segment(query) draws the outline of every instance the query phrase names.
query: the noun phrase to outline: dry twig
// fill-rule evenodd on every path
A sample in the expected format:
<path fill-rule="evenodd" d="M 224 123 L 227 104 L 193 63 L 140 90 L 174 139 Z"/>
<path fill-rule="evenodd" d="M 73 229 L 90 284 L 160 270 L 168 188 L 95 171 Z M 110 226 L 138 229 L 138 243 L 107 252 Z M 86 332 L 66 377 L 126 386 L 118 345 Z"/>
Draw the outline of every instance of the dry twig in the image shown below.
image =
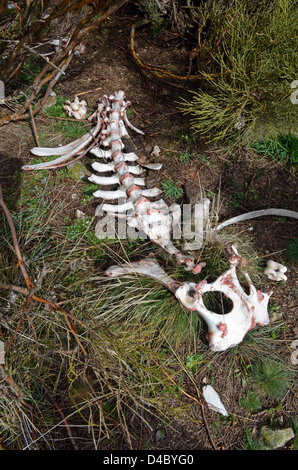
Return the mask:
<path fill-rule="evenodd" d="M 0 126 L 15 121 L 26 119 L 31 115 L 27 113 L 30 105 L 35 103 L 43 86 L 47 84 L 47 89 L 45 95 L 39 101 L 33 111 L 33 116 L 40 111 L 53 88 L 70 63 L 74 55 L 76 47 L 89 32 L 95 29 L 110 16 L 127 3 L 130 0 L 123 0 L 117 1 L 111 0 L 107 0 L 97 4 L 91 13 L 84 17 L 75 28 L 73 32 L 67 47 L 60 51 L 51 62 L 47 60 L 47 62 L 35 79 L 30 91 L 28 98 L 22 107 L 15 112 L 6 115 L 0 118 Z M 54 10 L 48 17 L 44 19 L 39 27 L 34 32 L 34 37 L 38 38 L 43 30 L 56 18 L 60 18 L 71 10 L 80 8 L 85 5 L 91 4 L 91 0 L 82 0 L 81 2 L 69 5 L 69 1 L 65 0 L 61 2 L 60 8 Z M 18 59 L 16 68 L 10 72 L 6 72 L 9 81 L 22 69 L 28 49 L 26 49 L 28 38 L 26 34 L 16 45 L 7 65 L 7 69 Z M 96 18 L 99 12 L 100 16 Z"/>
<path fill-rule="evenodd" d="M 86 351 L 77 335 L 76 328 L 73 321 L 77 320 L 66 311 L 60 308 L 57 304 L 35 295 L 36 290 L 40 288 L 41 280 L 45 272 L 40 273 L 40 279 L 38 284 L 36 285 L 32 282 L 27 272 L 20 248 L 17 235 L 11 215 L 4 200 L 1 185 L 0 186 L 0 205 L 4 212 L 12 234 L 13 239 L 13 243 L 18 260 L 18 264 L 20 268 L 27 286 L 27 289 L 17 286 L 1 283 L 0 284 L 0 288 L 14 290 L 27 296 L 25 304 L 23 308 L 15 331 L 9 343 L 6 348 L 6 352 L 9 350 L 15 338 L 23 318 L 29 307 L 32 301 L 37 301 L 45 304 L 54 310 L 56 310 L 63 314 L 67 325 L 74 336 L 78 344 L 85 355 L 87 355 Z"/>

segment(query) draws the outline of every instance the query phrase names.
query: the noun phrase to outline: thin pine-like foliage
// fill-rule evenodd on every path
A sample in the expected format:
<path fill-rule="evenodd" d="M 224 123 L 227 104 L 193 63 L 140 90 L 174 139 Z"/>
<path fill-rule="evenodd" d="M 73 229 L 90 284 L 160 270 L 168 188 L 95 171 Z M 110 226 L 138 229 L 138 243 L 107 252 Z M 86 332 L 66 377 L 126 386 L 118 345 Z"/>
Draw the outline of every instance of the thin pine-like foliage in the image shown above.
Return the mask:
<path fill-rule="evenodd" d="M 250 144 L 258 139 L 272 138 L 282 133 L 289 133 L 294 129 L 296 109 L 290 98 L 292 91 L 291 84 L 297 77 L 297 33 L 298 15 L 297 2 L 283 1 L 277 0 L 273 2 L 264 1 L 258 2 L 254 6 L 248 1 L 243 2 L 235 0 L 223 15 L 218 46 L 212 50 L 213 68 L 220 72 L 219 78 L 213 76 L 209 71 L 202 70 L 206 86 L 191 92 L 191 99 L 183 100 L 180 108 L 185 114 L 190 116 L 191 128 L 197 133 L 205 137 L 209 143 L 217 144 L 225 142 L 229 148 L 237 146 Z"/>

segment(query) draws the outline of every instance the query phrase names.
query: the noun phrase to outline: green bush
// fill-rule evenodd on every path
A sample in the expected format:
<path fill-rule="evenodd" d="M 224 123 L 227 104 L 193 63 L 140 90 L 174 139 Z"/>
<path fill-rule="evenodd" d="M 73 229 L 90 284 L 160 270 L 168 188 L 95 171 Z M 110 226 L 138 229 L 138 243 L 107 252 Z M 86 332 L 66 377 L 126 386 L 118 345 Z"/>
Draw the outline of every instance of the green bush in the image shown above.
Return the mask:
<path fill-rule="evenodd" d="M 298 19 L 297 1 L 283 0 L 263 0 L 255 2 L 235 0 L 223 14 L 223 22 L 215 23 L 218 30 L 217 48 L 213 47 L 212 64 L 207 71 L 205 67 L 202 73 L 207 87 L 193 91 L 190 100 L 181 100 L 180 108 L 183 113 L 191 116 L 190 124 L 194 132 L 204 135 L 209 143 L 229 143 L 230 148 L 248 144 L 256 140 L 268 139 L 293 130 L 297 109 L 290 99 L 292 91 L 291 84 L 297 77 L 297 46 L 296 42 Z M 219 73 L 217 78 L 211 72 Z"/>

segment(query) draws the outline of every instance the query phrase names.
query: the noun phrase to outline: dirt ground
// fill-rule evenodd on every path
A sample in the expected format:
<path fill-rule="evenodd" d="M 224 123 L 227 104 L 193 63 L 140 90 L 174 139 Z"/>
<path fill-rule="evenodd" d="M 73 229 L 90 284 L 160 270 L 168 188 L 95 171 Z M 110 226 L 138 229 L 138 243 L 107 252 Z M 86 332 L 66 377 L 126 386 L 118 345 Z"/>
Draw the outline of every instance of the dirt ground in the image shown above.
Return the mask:
<path fill-rule="evenodd" d="M 159 146 L 161 153 L 157 160 L 164 164 L 159 182 L 169 178 L 178 182 L 184 190 L 184 199 L 178 202 L 194 202 L 202 187 L 206 194 L 216 194 L 220 191 L 221 202 L 220 221 L 248 211 L 272 207 L 297 210 L 297 177 L 293 169 L 273 162 L 266 158 L 257 158 L 250 149 L 244 149 L 232 155 L 208 147 L 200 135 L 189 137 L 189 121 L 176 109 L 179 98 L 188 96 L 187 88 L 179 83 L 167 84 L 151 78 L 141 70 L 133 60 L 129 46 L 131 26 L 137 18 L 137 14 L 127 7 L 103 25 L 86 39 L 86 53 L 79 58 L 74 58 L 69 67 L 66 78 L 59 83 L 60 94 L 69 99 L 79 96 L 87 101 L 89 108 L 94 108 L 99 97 L 119 89 L 124 90 L 133 112 L 130 118 L 134 125 L 144 131 L 144 137 L 130 132 L 139 153 L 153 159 L 150 155 L 154 146 Z M 219 416 L 205 406 L 203 412 L 200 403 L 185 396 L 181 398 L 191 405 L 191 411 L 196 423 L 181 420 L 171 423 L 162 439 L 156 439 L 159 423 L 149 416 L 152 431 L 143 428 L 139 422 L 135 422 L 136 448 L 164 450 L 177 450 L 234 449 L 241 448 L 247 427 L 255 436 L 260 426 L 270 423 L 270 415 L 263 410 L 253 415 L 246 412 L 239 402 L 242 391 L 241 377 L 236 374 L 228 374 L 226 356 L 219 354 L 213 363 L 214 385 L 227 409 L 235 417 L 230 421 L 222 421 L 217 430 L 211 424 L 219 420 Z M 298 235 L 297 221 L 291 219 L 269 217 L 253 220 L 241 225 L 241 230 L 246 230 L 261 258 L 275 260 L 288 266 L 287 282 L 280 284 L 269 280 L 263 276 L 259 288 L 265 292 L 274 289 L 270 303 L 279 306 L 277 320 L 287 326 L 280 338 L 279 353 L 290 367 L 291 342 L 298 338 L 297 315 L 297 288 L 298 272 L 297 265 L 288 258 L 285 249 L 287 240 Z M 137 51 L 146 61 L 178 74 L 187 73 L 189 63 L 184 44 L 171 33 L 162 31 L 153 37 L 148 27 L 137 30 L 136 43 Z M 1 184 L 13 183 L 15 171 L 32 159 L 29 151 L 34 142 L 30 129 L 19 123 L 1 127 L 0 132 Z M 275 412 L 273 424 L 286 426 L 297 413 L 297 383 L 288 393 L 279 410 Z M 200 389 L 203 379 L 211 381 L 211 374 L 206 376 L 195 375 L 195 383 Z M 190 380 L 186 392 L 191 396 L 196 396 L 195 385 Z M 195 157 L 182 163 L 179 154 L 187 152 Z M 36 118 L 37 129 L 44 125 L 42 118 Z M 120 441 L 118 449 L 125 448 L 125 444 Z M 212 439 L 207 432 L 212 427 Z M 268 408 L 275 403 L 268 401 Z"/>

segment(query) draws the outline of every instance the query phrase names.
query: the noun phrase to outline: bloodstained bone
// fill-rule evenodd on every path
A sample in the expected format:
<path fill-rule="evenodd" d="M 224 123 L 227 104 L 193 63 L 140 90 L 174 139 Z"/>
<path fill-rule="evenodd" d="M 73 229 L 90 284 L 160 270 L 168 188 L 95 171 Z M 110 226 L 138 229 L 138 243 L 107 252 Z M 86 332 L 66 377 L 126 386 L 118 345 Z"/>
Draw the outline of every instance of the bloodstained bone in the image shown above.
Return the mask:
<path fill-rule="evenodd" d="M 236 273 L 236 265 L 234 261 L 237 255 L 239 264 L 242 259 L 238 254 L 234 245 L 228 249 L 235 249 L 235 256 L 229 270 L 224 273 L 210 285 L 205 279 L 198 283 L 184 283 L 174 280 L 168 276 L 155 260 L 149 259 L 144 259 L 138 262 L 119 266 L 113 266 L 108 269 L 106 274 L 112 277 L 124 276 L 130 274 L 140 274 L 148 276 L 160 282 L 173 293 L 179 302 L 189 311 L 197 311 L 207 324 L 208 328 L 208 332 L 206 335 L 211 350 L 216 351 L 224 351 L 240 343 L 244 338 L 247 332 L 257 325 L 264 326 L 268 324 L 269 318 L 267 307 L 272 292 L 266 293 L 262 293 L 254 287 L 247 273 L 245 275 L 250 287 L 250 293 L 246 294 L 239 282 Z M 228 313 L 224 314 L 220 314 L 210 311 L 205 305 L 203 299 L 203 294 L 207 292 L 214 292 L 217 291 L 221 292 L 233 302 L 233 309 Z"/>

